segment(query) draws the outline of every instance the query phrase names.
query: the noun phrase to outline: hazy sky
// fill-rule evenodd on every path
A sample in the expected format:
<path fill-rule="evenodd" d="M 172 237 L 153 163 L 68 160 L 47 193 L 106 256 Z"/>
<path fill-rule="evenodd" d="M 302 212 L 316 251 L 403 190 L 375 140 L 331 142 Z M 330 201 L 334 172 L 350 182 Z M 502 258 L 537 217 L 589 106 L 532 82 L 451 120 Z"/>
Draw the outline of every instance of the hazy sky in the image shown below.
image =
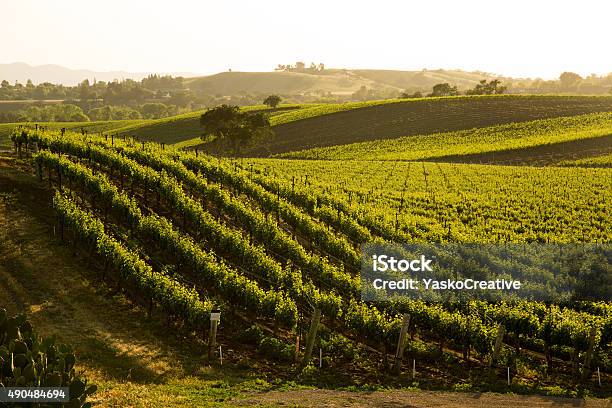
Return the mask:
<path fill-rule="evenodd" d="M 567 70 L 583 74 L 612 72 L 612 0 L 553 1 L 535 0 L 484 1 L 396 0 L 345 1 L 335 0 L 201 0 L 197 1 L 75 0 L 3 0 L 0 7 L 3 17 L 0 26 L 0 63 L 21 61 L 34 65 L 53 63 L 69 67 L 106 71 L 110 70 L 213 73 L 227 70 L 270 71 L 279 63 L 292 63 L 297 60 L 323 62 L 328 67 L 401 69 L 405 70 L 446 68 L 477 69 L 504 75 L 552 78 Z"/>

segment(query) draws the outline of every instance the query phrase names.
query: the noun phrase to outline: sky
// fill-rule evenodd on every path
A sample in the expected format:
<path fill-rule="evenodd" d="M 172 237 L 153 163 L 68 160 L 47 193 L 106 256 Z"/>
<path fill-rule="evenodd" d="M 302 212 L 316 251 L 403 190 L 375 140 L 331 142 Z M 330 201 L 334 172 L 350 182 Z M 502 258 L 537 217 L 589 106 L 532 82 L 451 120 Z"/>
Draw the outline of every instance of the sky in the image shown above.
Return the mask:
<path fill-rule="evenodd" d="M 3 0 L 0 9 L 3 16 L 0 26 L 0 63 L 25 62 L 32 65 L 57 64 L 71 68 L 104 71 L 120 70 L 132 72 L 190 72 L 208 74 L 224 71 L 271 71 L 279 63 L 288 64 L 297 61 L 324 63 L 326 67 L 412 70 L 444 68 L 449 69 L 478 70 L 508 76 L 553 79 L 566 70 L 584 75 L 612 73 L 612 0 L 553 1 L 535 0 L 442 1 L 438 0 L 302 0 L 197 0 L 149 1 L 131 0 Z"/>

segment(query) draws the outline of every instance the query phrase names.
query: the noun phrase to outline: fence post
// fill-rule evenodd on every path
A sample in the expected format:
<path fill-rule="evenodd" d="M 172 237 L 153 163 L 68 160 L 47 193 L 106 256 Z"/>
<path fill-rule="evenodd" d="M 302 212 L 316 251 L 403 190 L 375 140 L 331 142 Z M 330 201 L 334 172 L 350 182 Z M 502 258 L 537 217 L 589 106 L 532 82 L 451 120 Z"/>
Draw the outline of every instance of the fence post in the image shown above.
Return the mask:
<path fill-rule="evenodd" d="M 585 356 L 581 378 L 584 382 L 591 374 L 591 370 L 590 368 L 595 346 L 596 328 L 592 327 L 590 332 L 588 349 Z"/>
<path fill-rule="evenodd" d="M 321 315 L 321 311 L 318 307 L 314 311 L 309 331 L 307 336 L 307 340 L 305 354 L 301 364 L 302 368 L 306 366 L 309 362 L 311 357 L 316 336 L 318 329 L 319 324 Z"/>
<path fill-rule="evenodd" d="M 493 354 L 490 361 L 489 366 L 490 367 L 494 366 L 499 356 L 503 339 L 505 332 L 505 327 L 500 323 L 498 327 L 497 337 L 495 342 Z"/>
<path fill-rule="evenodd" d="M 402 325 L 399 337 L 395 357 L 394 370 L 395 374 L 400 374 L 402 365 L 403 355 L 406 345 L 406 337 L 408 330 L 410 322 L 410 314 L 403 314 L 403 320 Z"/>

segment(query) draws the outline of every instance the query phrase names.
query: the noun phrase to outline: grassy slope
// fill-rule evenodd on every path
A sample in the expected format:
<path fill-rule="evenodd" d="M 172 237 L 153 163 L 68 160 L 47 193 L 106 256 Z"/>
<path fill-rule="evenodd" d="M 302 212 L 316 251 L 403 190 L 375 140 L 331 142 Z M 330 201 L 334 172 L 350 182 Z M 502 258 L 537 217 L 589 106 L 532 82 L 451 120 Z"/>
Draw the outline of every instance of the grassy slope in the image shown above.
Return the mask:
<path fill-rule="evenodd" d="M 116 129 L 117 133 L 136 137 L 141 140 L 146 140 L 174 144 L 196 139 L 195 142 L 199 142 L 199 138 L 202 133 L 202 129 L 198 119 L 205 110 L 201 110 L 166 118 L 148 121 L 144 123 L 137 123 Z M 275 109 L 271 109 L 263 105 L 258 105 L 243 107 L 242 109 L 246 111 L 258 111 L 262 110 L 269 111 L 272 117 L 282 114 L 284 111 L 289 110 L 299 109 L 303 106 L 309 107 L 318 105 L 305 104 L 301 105 L 284 104 Z"/>
<path fill-rule="evenodd" d="M 536 96 L 501 95 L 501 96 L 437 98 L 394 101 L 396 103 L 375 104 L 325 115 L 331 107 L 319 108 L 319 114 L 303 119 L 281 124 L 275 126 L 276 139 L 271 149 L 271 153 L 281 153 L 312 148 L 383 139 L 390 139 L 421 134 L 427 134 L 491 126 L 499 124 L 590 113 L 612 111 L 612 97 Z M 254 149 L 248 154 L 265 155 L 267 151 L 263 149 Z"/>
<path fill-rule="evenodd" d="M 541 120 L 450 132 L 416 136 L 409 136 L 396 139 L 380 140 L 337 146 L 319 148 L 298 152 L 287 153 L 279 157 L 311 159 L 343 160 L 350 159 L 381 160 L 417 160 L 457 156 L 515 149 L 524 149 L 530 147 L 612 135 L 612 113 L 603 113 Z"/>
<path fill-rule="evenodd" d="M 602 400 L 573 400 L 549 397 L 481 394 L 474 400 L 474 394 L 445 392 L 441 393 L 401 390 L 362 393 L 328 390 L 307 390 L 293 383 L 294 376 L 274 372 L 274 368 L 260 366 L 258 361 L 246 359 L 233 363 L 232 356 L 241 355 L 242 349 L 227 347 L 226 351 L 229 363 L 222 366 L 207 367 L 203 361 L 203 345 L 179 335 L 180 331 L 167 326 L 162 319 L 147 319 L 145 311 L 134 307 L 123 297 L 99 284 L 99 276 L 84 254 L 75 257 L 69 247 L 60 245 L 53 237 L 53 215 L 50 205 L 50 192 L 45 183 L 37 183 L 31 175 L 18 171 L 16 161 L 0 159 L 0 297 L 2 305 L 12 313 L 26 312 L 37 329 L 46 335 L 57 335 L 60 340 L 72 344 L 76 349 L 79 361 L 78 369 L 100 388 L 94 399 L 97 406 L 178 407 L 193 406 L 279 406 L 290 400 L 304 407 L 317 407 L 327 400 L 343 406 L 362 406 L 365 397 L 370 405 L 392 400 L 400 404 L 409 399 L 414 407 L 428 407 L 442 399 L 448 407 L 464 407 L 484 401 L 499 407 L 547 407 L 553 404 L 579 404 L 586 407 L 604 407 L 607 403 Z M 222 344 L 229 344 L 222 327 L 219 334 Z"/>
<path fill-rule="evenodd" d="M 138 120 L 105 121 L 91 122 L 46 122 L 41 125 L 56 129 L 63 127 L 79 130 L 82 126 L 90 132 L 112 131 L 117 134 L 134 136 L 140 139 L 160 141 L 170 144 L 191 139 L 200 134 L 201 130 L 198 119 L 205 110 L 200 110 L 166 118 L 151 120 L 142 119 Z M 0 149 L 6 149 L 12 146 L 8 138 L 10 132 L 19 123 L 0 124 Z M 295 109 L 299 106 L 318 106 L 316 105 L 294 105 L 286 104 L 280 106 L 272 115 L 280 114 L 285 110 Z M 270 110 L 264 105 L 255 105 L 241 108 L 247 111 Z"/>
<path fill-rule="evenodd" d="M 438 98 L 430 98 L 403 100 L 388 100 L 335 104 L 301 105 L 300 109 L 274 112 L 270 120 L 277 135 L 270 148 L 271 153 L 289 152 L 313 147 L 335 145 L 375 139 L 394 138 L 421 133 L 425 134 L 449 130 L 459 130 L 511 122 L 612 110 L 612 97 L 530 96 L 505 95 L 501 96 Z M 178 144 L 182 147 L 197 145 L 201 129 L 198 122 L 199 112 L 193 113 L 122 128 L 119 132 L 145 139 L 172 144 Z M 248 151 L 247 155 L 267 155 L 267 147 Z"/>
<path fill-rule="evenodd" d="M 290 72 L 225 72 L 205 77 L 187 78 L 186 83 L 193 90 L 213 94 L 229 95 L 243 92 L 269 94 L 273 93 L 282 94 L 317 93 L 322 90 L 338 94 L 349 94 L 354 92 L 362 86 L 372 89 L 393 89 L 397 90 L 412 89 L 428 90 L 435 84 L 442 82 L 447 82 L 455 84 L 461 89 L 472 87 L 480 80 L 494 78 L 492 75 L 478 72 L 466 72 L 455 70 L 416 71 L 330 69 L 314 74 Z"/>

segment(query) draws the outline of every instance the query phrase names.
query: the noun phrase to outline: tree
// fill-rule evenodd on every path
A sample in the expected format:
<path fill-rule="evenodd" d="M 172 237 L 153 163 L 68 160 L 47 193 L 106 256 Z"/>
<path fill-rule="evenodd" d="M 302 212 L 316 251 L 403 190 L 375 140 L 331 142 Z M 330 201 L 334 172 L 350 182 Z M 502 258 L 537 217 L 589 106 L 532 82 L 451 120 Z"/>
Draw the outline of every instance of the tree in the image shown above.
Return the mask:
<path fill-rule="evenodd" d="M 141 106 L 141 110 L 142 114 L 145 119 L 157 119 L 169 116 L 169 111 L 168 106 L 162 103 L 146 103 Z"/>
<path fill-rule="evenodd" d="M 422 98 L 423 96 L 421 92 L 417 91 L 411 94 L 406 91 L 405 91 L 401 93 L 400 94 L 399 98 L 401 99 L 414 98 Z"/>
<path fill-rule="evenodd" d="M 204 128 L 204 135 L 203 140 L 215 143 L 222 148 L 227 148 L 234 156 L 238 156 L 243 148 L 261 139 L 271 136 L 272 132 L 268 117 L 262 112 L 255 113 L 243 112 L 236 106 L 224 105 L 213 108 L 201 115 L 200 119 L 200 123 Z M 212 136 L 214 138 L 212 141 L 207 139 Z"/>
<path fill-rule="evenodd" d="M 583 79 L 580 75 L 572 72 L 563 72 L 559 78 L 560 83 L 560 87 L 562 91 L 575 91 L 580 83 Z"/>
<path fill-rule="evenodd" d="M 272 108 L 276 108 L 279 104 L 281 101 L 281 97 L 277 95 L 270 95 L 264 99 L 263 103 L 268 106 Z"/>
<path fill-rule="evenodd" d="M 507 87 L 502 85 L 500 81 L 496 79 L 489 82 L 488 83 L 486 79 L 482 79 L 473 89 L 466 91 L 466 95 L 481 95 L 502 94 L 506 91 Z"/>
<path fill-rule="evenodd" d="M 78 86 L 79 92 L 79 97 L 80 101 L 86 101 L 91 98 L 90 97 L 90 85 L 88 79 L 83 80 Z"/>
<path fill-rule="evenodd" d="M 427 96 L 431 96 L 436 97 L 443 96 L 455 96 L 459 94 L 459 93 L 456 86 L 452 86 L 448 83 L 441 83 L 433 86 L 432 93 Z"/>

